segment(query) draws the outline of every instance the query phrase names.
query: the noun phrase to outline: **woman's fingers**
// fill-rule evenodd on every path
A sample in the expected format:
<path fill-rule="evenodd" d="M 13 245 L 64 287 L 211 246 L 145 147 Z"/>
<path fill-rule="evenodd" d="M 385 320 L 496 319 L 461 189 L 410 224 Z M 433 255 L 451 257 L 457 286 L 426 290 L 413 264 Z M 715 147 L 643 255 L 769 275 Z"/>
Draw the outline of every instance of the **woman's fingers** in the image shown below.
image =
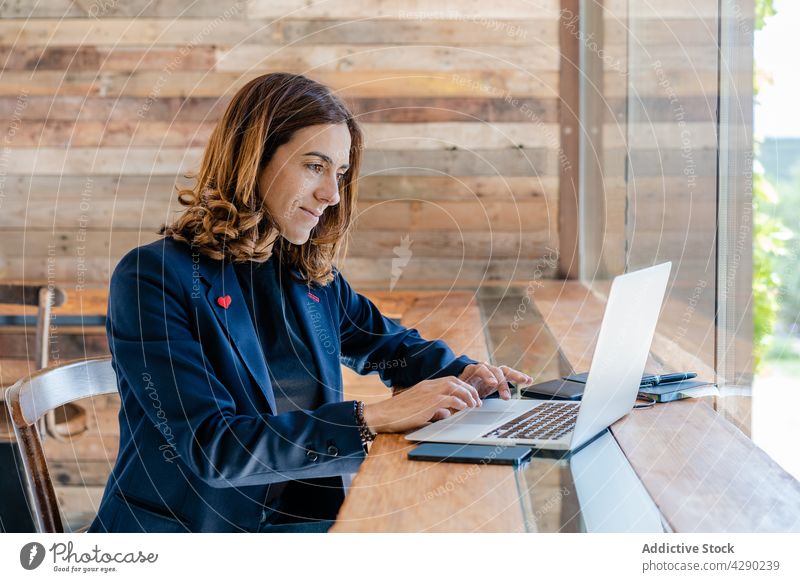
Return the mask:
<path fill-rule="evenodd" d="M 409 389 L 386 401 L 385 404 L 393 410 L 394 422 L 390 423 L 393 430 L 405 430 L 416 427 L 425 422 L 439 420 L 446 418 L 453 412 L 482 405 L 478 392 L 473 386 L 454 377 L 444 377 L 436 379 L 425 381 L 416 387 Z"/>
<path fill-rule="evenodd" d="M 502 398 L 506 400 L 510 398 L 510 391 L 504 374 L 500 368 L 491 365 L 487 362 L 482 362 L 473 372 L 471 378 L 475 378 L 475 382 L 480 388 L 480 394 L 482 398 L 488 396 L 497 390 Z"/>
<path fill-rule="evenodd" d="M 498 384 L 498 380 L 495 375 L 490 369 L 486 363 L 483 363 L 474 369 L 470 378 L 470 383 L 475 382 L 475 384 L 479 385 L 483 383 L 489 386 L 495 386 Z"/>
<path fill-rule="evenodd" d="M 503 373 L 503 379 L 500 383 L 498 390 L 500 393 L 501 398 L 506 399 L 506 400 L 511 398 L 511 392 L 510 387 L 508 383 L 509 377 Z"/>
<path fill-rule="evenodd" d="M 505 365 L 497 367 L 485 363 L 484 365 L 488 372 L 492 374 L 496 382 L 495 386 L 501 398 L 508 400 L 511 396 L 510 388 L 507 382 L 512 381 L 521 385 L 528 385 L 532 383 L 532 378 L 523 373 Z"/>
<path fill-rule="evenodd" d="M 447 392 L 438 394 L 433 403 L 435 409 L 431 420 L 439 420 L 449 417 L 453 411 L 459 411 L 468 408 L 473 408 L 481 405 L 481 401 L 474 387 L 462 382 L 453 382 L 447 388 Z"/>
<path fill-rule="evenodd" d="M 452 414 L 450 410 L 446 408 L 437 409 L 430 420 L 435 421 L 442 420 L 451 416 Z"/>
<path fill-rule="evenodd" d="M 471 406 L 464 400 L 458 396 L 453 394 L 442 395 L 439 400 L 435 405 L 436 409 L 441 408 L 446 408 L 454 410 L 462 410 Z"/>
<path fill-rule="evenodd" d="M 510 390 L 506 380 L 513 378 L 507 378 L 501 367 L 493 366 L 487 362 L 474 365 L 470 372 L 469 383 L 477 387 L 480 397 L 487 397 L 497 390 L 502 398 L 507 400 L 511 397 Z"/>
<path fill-rule="evenodd" d="M 511 396 L 507 380 L 530 384 L 531 379 L 526 375 L 507 366 L 496 367 L 483 363 L 470 365 L 470 369 L 462 373 L 469 381 L 453 376 L 423 381 L 416 387 L 406 390 L 385 403 L 393 412 L 390 416 L 397 417 L 387 424 L 394 431 L 414 428 L 426 422 L 440 420 L 451 416 L 454 412 L 483 405 L 481 397 L 491 394 L 495 389 L 499 391 L 501 398 L 508 400 Z"/>
<path fill-rule="evenodd" d="M 502 399 L 510 399 L 511 396 L 509 387 L 506 381 L 506 377 L 500 368 L 486 364 L 486 366 L 489 372 L 493 377 L 495 381 L 494 386 L 499 393 Z"/>
<path fill-rule="evenodd" d="M 451 386 L 452 391 L 463 399 L 472 406 L 480 406 L 481 402 L 480 395 L 475 387 L 465 382 L 456 379 L 456 380 Z"/>
<path fill-rule="evenodd" d="M 507 379 L 520 384 L 527 385 L 532 383 L 533 379 L 529 376 L 521 372 L 507 366 L 500 366 L 501 369 Z"/>

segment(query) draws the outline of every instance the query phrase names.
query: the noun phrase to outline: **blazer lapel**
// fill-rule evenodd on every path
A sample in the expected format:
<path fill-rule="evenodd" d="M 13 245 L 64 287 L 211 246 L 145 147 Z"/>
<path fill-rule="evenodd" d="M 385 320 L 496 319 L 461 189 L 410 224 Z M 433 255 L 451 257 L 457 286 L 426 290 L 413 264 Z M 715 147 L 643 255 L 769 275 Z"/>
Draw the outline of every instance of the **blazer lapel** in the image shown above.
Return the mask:
<path fill-rule="evenodd" d="M 277 414 L 277 409 L 275 399 L 261 347 L 232 264 L 228 262 L 210 260 L 210 272 L 200 271 L 210 285 L 206 296 L 220 324 L 226 331 L 232 344 L 247 367 L 254 380 L 266 397 L 273 414 Z"/>
<path fill-rule="evenodd" d="M 342 392 L 338 352 L 339 348 L 338 330 L 331 330 L 328 306 L 323 304 L 326 300 L 326 294 L 320 291 L 311 289 L 307 286 L 291 279 L 288 266 L 282 269 L 284 289 L 288 289 L 287 295 L 288 299 L 298 316 L 298 322 L 308 343 L 308 347 L 316 363 L 319 374 L 319 381 L 325 392 L 327 401 L 334 401 L 336 392 Z"/>

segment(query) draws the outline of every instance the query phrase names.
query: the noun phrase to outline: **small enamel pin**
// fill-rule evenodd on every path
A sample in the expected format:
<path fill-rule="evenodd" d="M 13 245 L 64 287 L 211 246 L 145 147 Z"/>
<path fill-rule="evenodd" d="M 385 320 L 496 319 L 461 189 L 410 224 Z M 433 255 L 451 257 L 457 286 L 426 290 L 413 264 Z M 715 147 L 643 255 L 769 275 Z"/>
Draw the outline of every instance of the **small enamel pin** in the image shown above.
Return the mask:
<path fill-rule="evenodd" d="M 232 300 L 229 294 L 224 296 L 220 297 L 217 298 L 217 304 L 223 308 L 227 310 L 230 305 Z"/>
<path fill-rule="evenodd" d="M 321 300 L 316 296 L 310 292 L 308 292 L 308 296 L 315 301 L 318 302 Z"/>

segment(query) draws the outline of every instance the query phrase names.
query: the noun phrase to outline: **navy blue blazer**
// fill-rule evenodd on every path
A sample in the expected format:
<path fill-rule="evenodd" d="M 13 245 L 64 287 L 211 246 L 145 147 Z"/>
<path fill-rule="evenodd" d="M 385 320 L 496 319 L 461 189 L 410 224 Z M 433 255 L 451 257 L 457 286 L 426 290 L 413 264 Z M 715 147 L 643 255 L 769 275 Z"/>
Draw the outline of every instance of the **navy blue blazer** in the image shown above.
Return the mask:
<path fill-rule="evenodd" d="M 314 410 L 278 413 L 263 353 L 232 264 L 204 256 L 184 243 L 168 237 L 132 250 L 118 264 L 110 280 L 107 332 L 121 399 L 119 452 L 96 518 L 88 531 L 253 531 L 273 518 L 265 504 L 271 483 L 312 480 L 316 485 L 307 496 L 308 516 L 331 519 L 343 498 L 342 476 L 356 471 L 365 456 L 354 415 L 353 401 L 343 401 L 341 363 L 364 375 L 376 372 L 387 386 L 410 386 L 426 379 L 460 374 L 465 366 L 476 361 L 466 356 L 457 357 L 443 341 L 426 341 L 415 329 L 402 327 L 383 316 L 372 302 L 355 292 L 335 267 L 333 282 L 325 286 L 303 284 L 291 278 L 291 267 L 279 265 L 287 301 L 294 307 L 320 374 L 324 403 Z"/>

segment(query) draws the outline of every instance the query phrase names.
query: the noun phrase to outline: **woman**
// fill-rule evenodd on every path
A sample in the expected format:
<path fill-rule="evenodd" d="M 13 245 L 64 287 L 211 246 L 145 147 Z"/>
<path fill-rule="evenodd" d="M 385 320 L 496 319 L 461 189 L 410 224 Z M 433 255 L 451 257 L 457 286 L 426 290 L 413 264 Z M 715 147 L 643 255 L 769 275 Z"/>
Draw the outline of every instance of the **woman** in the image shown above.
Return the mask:
<path fill-rule="evenodd" d="M 509 399 L 507 380 L 529 382 L 528 376 L 504 366 L 496 367 L 454 354 L 444 342 L 423 340 L 416 330 L 403 327 L 382 316 L 374 304 L 353 291 L 331 261 L 352 222 L 363 137 L 351 113 L 327 88 L 300 75 L 268 74 L 251 81 L 235 95 L 210 138 L 194 188 L 178 192 L 186 211 L 172 224 L 162 227 L 163 239 L 130 251 L 117 265 L 110 283 L 107 331 L 121 398 L 119 454 L 91 531 L 326 531 L 344 498 L 342 477 L 357 470 L 375 433 L 405 431 L 479 403 L 494 390 Z M 377 369 L 385 384 L 411 388 L 392 398 L 370 405 L 342 399 L 341 362 L 362 375 Z"/>

